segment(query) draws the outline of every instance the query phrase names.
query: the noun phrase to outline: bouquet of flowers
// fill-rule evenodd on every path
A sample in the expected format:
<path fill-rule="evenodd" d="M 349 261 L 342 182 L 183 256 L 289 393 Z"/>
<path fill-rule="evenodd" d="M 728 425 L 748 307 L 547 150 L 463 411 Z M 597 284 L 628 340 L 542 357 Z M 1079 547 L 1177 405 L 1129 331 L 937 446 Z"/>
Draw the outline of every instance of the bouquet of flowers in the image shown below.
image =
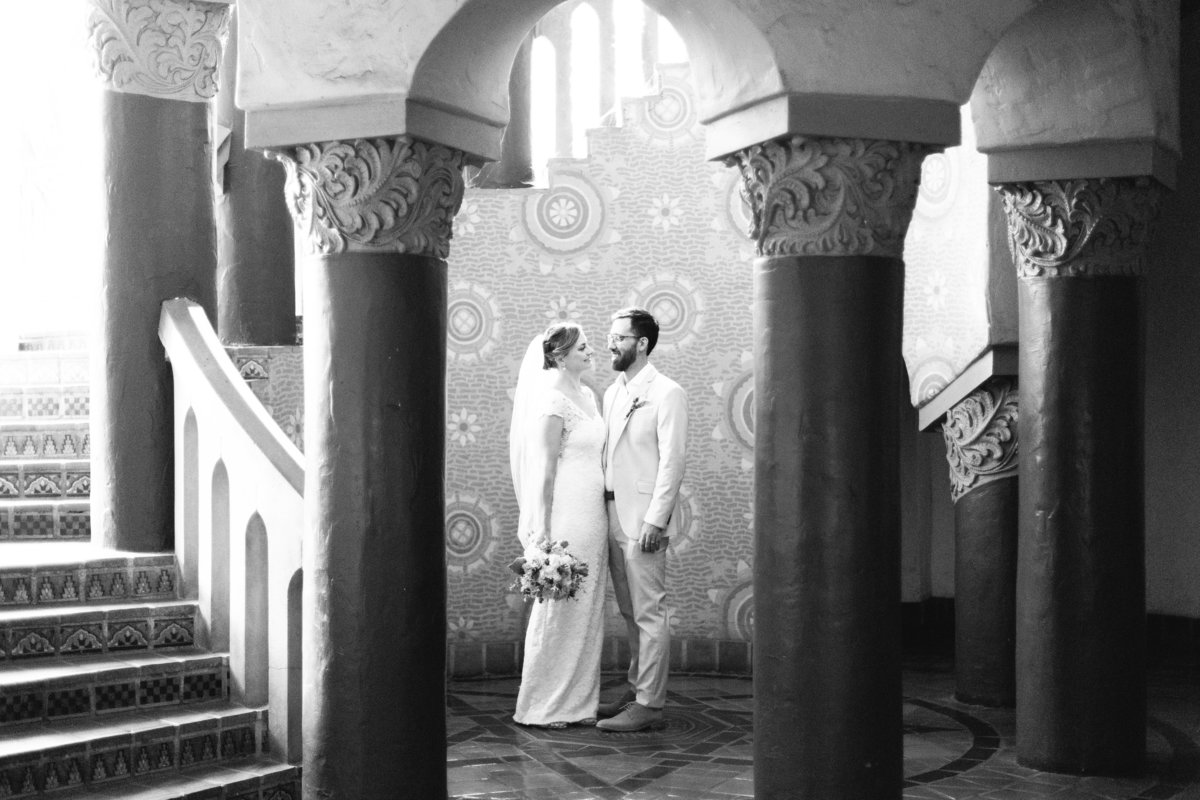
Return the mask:
<path fill-rule="evenodd" d="M 588 564 L 579 560 L 567 551 L 567 541 L 548 542 L 532 544 L 524 550 L 524 554 L 513 561 L 509 567 L 517 576 L 512 585 L 528 598 L 543 602 L 548 599 L 557 600 L 576 597 L 584 578 L 588 575 Z"/>

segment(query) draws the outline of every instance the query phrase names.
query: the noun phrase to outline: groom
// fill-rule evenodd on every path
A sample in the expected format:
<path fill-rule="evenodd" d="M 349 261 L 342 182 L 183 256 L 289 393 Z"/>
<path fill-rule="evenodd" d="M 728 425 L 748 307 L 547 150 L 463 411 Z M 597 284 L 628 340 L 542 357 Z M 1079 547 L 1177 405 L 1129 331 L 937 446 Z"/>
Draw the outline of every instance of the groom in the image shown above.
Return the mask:
<path fill-rule="evenodd" d="M 658 340 L 659 327 L 653 316 L 643 309 L 627 308 L 614 313 L 608 339 L 613 368 L 620 374 L 605 394 L 604 407 L 607 435 L 604 453 L 605 491 L 609 524 L 609 565 L 619 609 L 626 623 L 631 657 L 626 691 L 618 701 L 599 705 L 597 728 L 609 731 L 637 731 L 662 723 L 669 661 L 669 631 L 666 613 L 666 549 L 678 522 L 673 516 L 683 475 L 687 420 L 686 395 L 679 385 L 659 372 L 648 360 Z"/>

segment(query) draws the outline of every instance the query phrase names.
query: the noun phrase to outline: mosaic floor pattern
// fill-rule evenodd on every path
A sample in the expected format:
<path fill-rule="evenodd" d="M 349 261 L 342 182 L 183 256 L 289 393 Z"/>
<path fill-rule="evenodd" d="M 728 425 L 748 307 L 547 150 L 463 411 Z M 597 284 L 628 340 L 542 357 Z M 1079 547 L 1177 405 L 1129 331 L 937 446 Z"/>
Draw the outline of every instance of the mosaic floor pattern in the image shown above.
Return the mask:
<path fill-rule="evenodd" d="M 664 730 L 623 734 L 605 733 L 589 726 L 556 731 L 526 728 L 511 721 L 518 685 L 517 679 L 454 683 L 450 690 L 449 743 L 450 797 L 498 800 L 668 800 L 730 800 L 753 797 L 752 742 L 752 683 L 747 679 L 672 676 Z M 1016 764 L 1014 711 L 967 706 L 953 700 L 953 675 L 947 668 L 905 671 L 904 734 L 905 800 L 1037 800 L 1200 800 L 1200 678 L 1194 670 L 1154 676 L 1149 688 L 1151 716 L 1147 732 L 1148 768 L 1145 776 L 1129 779 L 1069 776 L 1036 771 Z M 614 694 L 618 682 L 606 676 L 604 697 Z"/>

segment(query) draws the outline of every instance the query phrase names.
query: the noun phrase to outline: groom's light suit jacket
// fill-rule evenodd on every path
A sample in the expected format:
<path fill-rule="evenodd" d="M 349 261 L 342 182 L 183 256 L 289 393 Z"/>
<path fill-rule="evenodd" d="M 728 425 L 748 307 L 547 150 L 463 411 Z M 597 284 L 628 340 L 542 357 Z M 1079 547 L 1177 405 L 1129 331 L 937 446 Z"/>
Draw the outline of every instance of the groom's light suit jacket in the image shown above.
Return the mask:
<path fill-rule="evenodd" d="M 674 513 L 683 476 L 687 422 L 686 394 L 677 383 L 658 372 L 652 364 L 647 364 L 632 383 L 631 391 L 619 401 L 621 377 L 606 390 L 604 407 L 608 438 L 605 449 L 606 465 L 611 458 L 611 482 L 619 521 L 624 534 L 631 539 L 639 539 L 643 520 L 665 529 L 665 536 L 674 535 L 679 520 Z M 630 412 L 635 400 L 639 406 Z"/>

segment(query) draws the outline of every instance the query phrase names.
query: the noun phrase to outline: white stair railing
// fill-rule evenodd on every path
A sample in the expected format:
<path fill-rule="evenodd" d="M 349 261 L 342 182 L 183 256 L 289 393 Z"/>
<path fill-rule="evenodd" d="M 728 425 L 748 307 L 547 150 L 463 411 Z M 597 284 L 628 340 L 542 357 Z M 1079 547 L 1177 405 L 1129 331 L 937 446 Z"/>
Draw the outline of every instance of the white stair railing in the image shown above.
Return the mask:
<path fill-rule="evenodd" d="M 199 603 L 197 642 L 216 651 L 229 650 L 232 698 L 248 705 L 269 705 L 270 750 L 294 763 L 300 759 L 300 716 L 301 546 L 303 526 L 304 467 L 301 453 L 279 428 L 234 368 L 199 304 L 185 298 L 163 302 L 158 333 L 173 369 L 175 436 L 175 547 L 183 596 Z"/>

